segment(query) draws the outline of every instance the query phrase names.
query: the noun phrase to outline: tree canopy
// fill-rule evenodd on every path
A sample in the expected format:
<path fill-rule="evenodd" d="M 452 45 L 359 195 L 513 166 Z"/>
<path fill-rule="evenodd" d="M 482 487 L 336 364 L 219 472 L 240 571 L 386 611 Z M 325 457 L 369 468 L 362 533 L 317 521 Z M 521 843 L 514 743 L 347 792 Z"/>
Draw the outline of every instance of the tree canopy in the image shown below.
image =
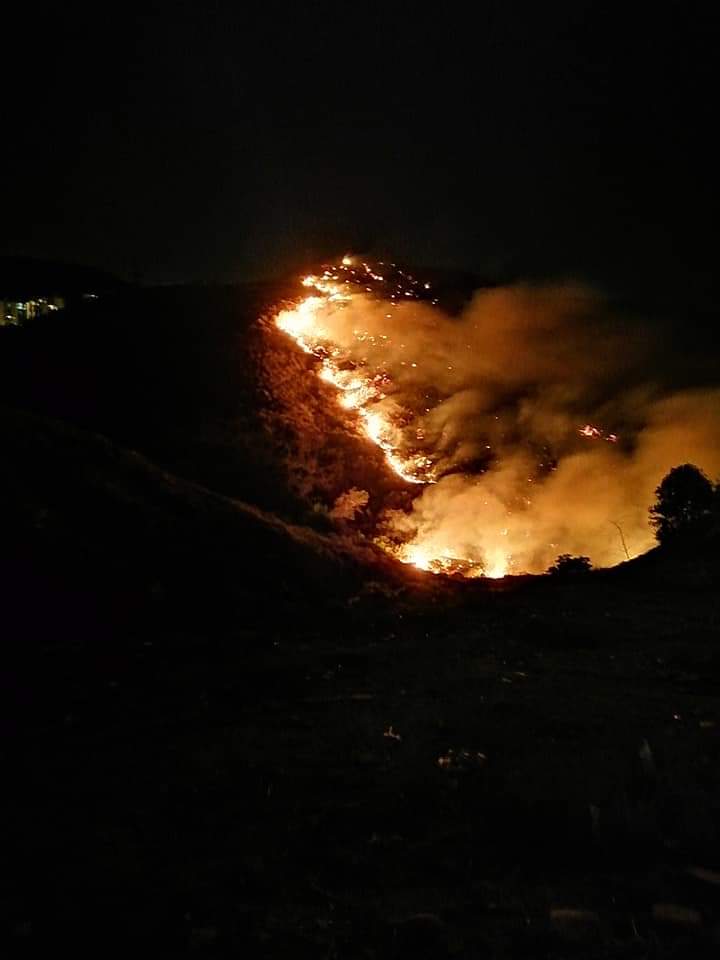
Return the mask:
<path fill-rule="evenodd" d="M 718 514 L 719 491 L 701 469 L 692 464 L 687 463 L 672 468 L 656 489 L 657 500 L 650 510 L 650 523 L 655 529 L 657 541 L 662 544 L 681 540 L 692 540 L 701 537 L 709 532 L 713 518 Z"/>

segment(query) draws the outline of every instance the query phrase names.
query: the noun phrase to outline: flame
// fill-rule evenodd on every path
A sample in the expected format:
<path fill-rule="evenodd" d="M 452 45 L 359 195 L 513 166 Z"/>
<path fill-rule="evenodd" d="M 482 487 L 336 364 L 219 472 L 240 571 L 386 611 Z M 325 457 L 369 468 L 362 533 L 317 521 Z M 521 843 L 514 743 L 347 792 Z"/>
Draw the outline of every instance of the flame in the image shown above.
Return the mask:
<path fill-rule="evenodd" d="M 544 539 L 554 535 L 540 525 L 541 541 L 537 543 L 537 506 L 548 489 L 544 482 L 557 468 L 554 446 L 545 445 L 537 462 L 527 460 L 526 454 L 502 459 L 506 449 L 504 424 L 491 425 L 499 440 L 476 448 L 480 453 L 459 486 L 453 484 L 458 464 L 449 462 L 435 412 L 463 381 L 463 364 L 455 365 L 441 334 L 439 355 L 434 355 L 434 329 L 447 334 L 447 317 L 440 312 L 414 307 L 416 299 L 438 304 L 427 283 L 421 284 L 391 263 L 369 263 L 348 253 L 337 262 L 302 278 L 303 295 L 276 312 L 275 324 L 315 361 L 316 374 L 336 391 L 338 403 L 361 436 L 381 450 L 388 468 L 416 490 L 412 512 L 388 509 L 381 518 L 375 542 L 398 561 L 431 573 L 497 579 L 541 564 L 539 558 L 559 546 Z M 559 455 L 594 440 L 592 456 L 600 455 L 605 443 L 619 444 L 618 436 L 590 422 L 564 421 Z M 454 495 L 451 522 L 443 523 L 443 510 Z M 429 355 L 412 356 L 413 347 Z M 626 443 L 616 453 L 624 455 Z M 479 488 L 468 496 L 471 485 Z"/>
<path fill-rule="evenodd" d="M 484 569 L 484 576 L 494 579 L 498 579 L 502 578 L 508 574 L 511 559 L 509 555 L 493 551 Z"/>
<path fill-rule="evenodd" d="M 431 474 L 432 460 L 420 454 L 401 455 L 399 429 L 386 415 L 372 406 L 386 397 L 378 384 L 382 377 L 368 375 L 368 370 L 344 370 L 340 364 L 344 358 L 340 349 L 332 345 L 331 333 L 322 324 L 322 314 L 329 305 L 340 306 L 363 297 L 373 287 L 368 288 L 362 293 L 351 292 L 351 287 L 356 286 L 347 278 L 341 279 L 341 272 L 355 274 L 353 258 L 346 255 L 335 270 L 326 270 L 321 276 L 309 275 L 302 279 L 302 285 L 316 291 L 290 308 L 281 310 L 274 319 L 277 327 L 292 337 L 305 352 L 316 357 L 320 362 L 319 377 L 334 386 L 340 393 L 339 402 L 344 408 L 357 414 L 363 434 L 382 450 L 391 469 L 406 482 L 420 484 L 435 482 Z M 368 279 L 383 283 L 385 277 L 374 272 L 368 264 L 362 263 L 363 282 Z M 355 335 L 361 340 L 371 335 L 359 330 Z M 403 290 L 404 295 L 413 296 L 413 290 Z"/>
<path fill-rule="evenodd" d="M 618 436 L 613 433 L 606 433 L 600 428 L 587 422 L 584 426 L 578 429 L 578 435 L 584 438 L 591 439 L 602 439 L 615 444 L 618 440 Z"/>
<path fill-rule="evenodd" d="M 435 483 L 432 459 L 421 452 L 407 450 L 402 434 L 402 424 L 395 421 L 388 407 L 381 404 L 387 395 L 384 387 L 391 383 L 388 372 L 373 373 L 369 367 L 349 362 L 349 358 L 333 339 L 332 333 L 324 323 L 327 310 L 340 309 L 354 301 L 367 300 L 379 285 L 385 285 L 385 297 L 392 305 L 401 298 L 416 298 L 429 289 L 429 283 L 419 287 L 418 282 L 389 264 L 396 276 L 391 279 L 368 264 L 346 254 L 339 264 L 303 278 L 302 285 L 312 291 L 309 295 L 277 313 L 274 323 L 319 363 L 318 376 L 337 390 L 339 405 L 356 416 L 358 428 L 367 439 L 381 449 L 389 467 L 404 481 L 418 485 Z M 404 544 L 380 543 L 386 551 L 402 562 L 436 574 L 459 574 L 466 577 L 503 577 L 510 571 L 511 556 L 499 549 L 482 559 L 455 556 L 446 548 L 416 539 Z M 357 330 L 353 333 L 358 340 L 377 344 L 378 338 L 366 331 Z M 415 429 L 416 440 L 422 441 L 424 437 L 422 429 Z M 417 362 L 408 359 L 407 364 L 417 368 Z M 383 335 L 378 339 L 385 341 L 389 338 Z"/>
<path fill-rule="evenodd" d="M 410 542 L 391 552 L 403 563 L 414 565 L 419 569 L 434 573 L 459 574 L 467 578 L 484 577 L 494 579 L 502 578 L 510 572 L 511 556 L 500 551 L 493 551 L 483 560 L 453 556 L 446 549 L 434 550 L 429 545 L 416 542 Z"/>

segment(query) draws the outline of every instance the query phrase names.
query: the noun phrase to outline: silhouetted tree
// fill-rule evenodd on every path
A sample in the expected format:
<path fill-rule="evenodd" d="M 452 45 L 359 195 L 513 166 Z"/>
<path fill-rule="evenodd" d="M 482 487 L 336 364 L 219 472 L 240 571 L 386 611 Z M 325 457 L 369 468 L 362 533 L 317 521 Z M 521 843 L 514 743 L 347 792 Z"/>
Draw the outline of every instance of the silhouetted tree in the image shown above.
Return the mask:
<path fill-rule="evenodd" d="M 709 531 L 713 516 L 717 513 L 718 493 L 711 482 L 701 469 L 694 465 L 688 463 L 672 468 L 664 478 L 656 490 L 657 501 L 650 509 L 650 523 L 655 529 L 658 542 L 664 544 L 681 540 L 691 540 L 696 539 Z"/>
<path fill-rule="evenodd" d="M 547 573 L 556 576 L 572 576 L 586 574 L 592 569 L 591 559 L 586 556 L 575 556 L 568 554 L 563 554 L 558 556 L 554 564 L 548 568 Z"/>

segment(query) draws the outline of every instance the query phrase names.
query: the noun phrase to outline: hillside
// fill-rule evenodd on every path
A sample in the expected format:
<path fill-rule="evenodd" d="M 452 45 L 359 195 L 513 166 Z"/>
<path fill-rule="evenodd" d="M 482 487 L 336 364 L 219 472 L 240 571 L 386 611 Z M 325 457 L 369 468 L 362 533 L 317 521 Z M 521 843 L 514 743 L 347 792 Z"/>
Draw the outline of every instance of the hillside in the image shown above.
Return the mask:
<path fill-rule="evenodd" d="M 40 323 L 0 338 L 1 388 L 0 554 L 9 824 L 2 902 L 4 945 L 14 951 L 142 946 L 158 952 L 285 957 L 660 958 L 715 955 L 720 921 L 719 602 L 711 554 L 702 578 L 686 557 L 661 553 L 581 579 L 511 578 L 490 583 L 445 581 L 392 563 L 303 503 L 289 448 L 302 449 L 303 430 L 332 428 L 325 475 L 341 486 L 351 480 L 357 441 L 316 395 L 303 394 L 302 357 L 277 345 L 271 364 L 286 365 L 293 389 L 271 392 L 251 321 L 268 291 L 152 291 L 71 315 L 65 328 Z M 379 485 L 394 483 L 370 457 L 362 466 Z M 294 403 L 302 404 L 301 430 L 286 416 Z M 328 479 L 312 495 L 332 502 Z"/>
<path fill-rule="evenodd" d="M 321 597 L 326 608 L 343 600 L 374 572 L 379 575 L 390 566 L 381 553 L 357 541 L 289 524 L 254 507 L 169 474 L 135 452 L 128 451 L 102 437 L 57 421 L 0 407 L 0 439 L 7 465 L 0 478 L 0 498 L 3 535 L 1 550 L 4 587 L 15 581 L 24 596 L 9 590 L 10 607 L 19 606 L 23 633 L 28 632 L 27 609 L 45 618 L 62 641 L 65 627 L 54 621 L 54 612 L 34 603 L 32 593 L 50 585 L 57 599 L 74 597 L 78 606 L 94 607 L 109 631 L 124 629 L 138 618 L 171 618 L 176 627 L 204 632 L 221 627 L 226 618 L 250 623 L 283 621 L 308 615 L 309 604 Z"/>

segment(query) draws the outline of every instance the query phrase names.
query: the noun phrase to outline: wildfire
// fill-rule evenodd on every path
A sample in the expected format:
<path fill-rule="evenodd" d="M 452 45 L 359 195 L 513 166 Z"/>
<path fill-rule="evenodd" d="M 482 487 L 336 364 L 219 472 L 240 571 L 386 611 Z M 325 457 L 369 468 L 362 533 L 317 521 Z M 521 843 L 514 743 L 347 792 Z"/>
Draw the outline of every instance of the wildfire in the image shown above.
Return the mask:
<path fill-rule="evenodd" d="M 613 531 L 620 516 L 636 552 L 648 544 L 649 534 L 641 508 L 658 470 L 655 449 L 639 443 L 636 429 L 621 441 L 598 411 L 619 408 L 607 405 L 615 382 L 588 362 L 596 326 L 584 322 L 583 310 L 596 311 L 596 299 L 572 287 L 513 285 L 501 289 L 481 288 L 458 310 L 433 309 L 437 294 L 389 261 L 376 263 L 349 255 L 304 277 L 296 300 L 277 310 L 274 324 L 312 358 L 315 374 L 331 388 L 346 425 L 382 452 L 387 467 L 409 486 L 402 493 L 394 483 L 383 505 L 374 497 L 365 530 L 372 519 L 375 543 L 400 562 L 434 574 L 498 578 L 520 572 L 543 572 L 560 554 L 587 551 L 597 565 L 610 565 L 628 552 Z M 317 487 L 329 501 L 338 475 L 334 459 L 320 466 Z M 295 401 L 294 386 L 277 383 L 284 417 Z M 305 484 L 308 460 L 301 445 L 299 460 L 290 464 Z M 282 377 L 281 364 L 274 364 L 272 376 Z M 347 523 L 355 518 L 337 513 L 332 515 Z M 577 420 L 579 401 L 588 403 Z"/>
<path fill-rule="evenodd" d="M 421 484 L 434 482 L 431 459 L 419 453 L 401 453 L 399 427 L 374 405 L 387 397 L 381 385 L 387 380 L 387 375 L 371 373 L 368 368 L 354 365 L 347 369 L 348 359 L 343 350 L 335 344 L 329 331 L 323 324 L 323 315 L 328 307 L 336 307 L 365 298 L 380 284 L 385 284 L 385 278 L 364 261 L 356 266 L 353 258 L 346 255 L 335 268 L 327 269 L 319 276 L 309 275 L 303 278 L 302 285 L 317 292 L 306 297 L 291 308 L 280 311 L 275 320 L 277 326 L 293 338 L 304 351 L 317 358 L 320 364 L 319 377 L 340 391 L 339 403 L 346 409 L 356 413 L 364 435 L 382 450 L 391 469 L 406 482 Z M 406 282 L 395 285 L 391 300 L 399 293 L 404 296 L 415 296 L 414 288 L 417 282 L 398 271 Z M 376 340 L 366 331 L 355 331 L 356 340 Z"/>
<path fill-rule="evenodd" d="M 421 487 L 438 481 L 433 458 L 425 452 L 425 430 L 416 410 L 404 410 L 393 399 L 395 388 L 391 371 L 383 366 L 384 351 L 401 328 L 393 327 L 394 312 L 406 309 L 408 301 L 430 299 L 429 284 L 422 284 L 392 263 L 371 264 L 346 254 L 338 263 L 301 279 L 308 294 L 277 314 L 275 324 L 318 362 L 318 376 L 337 390 L 339 404 L 354 417 L 359 433 L 382 450 L 388 466 L 404 481 Z M 400 544 L 393 539 L 378 539 L 378 543 L 399 561 L 433 573 L 480 577 L 501 578 L 513 570 L 513 557 L 509 550 L 508 529 L 486 529 L 481 557 L 471 547 L 450 546 L 420 533 Z M 619 437 L 587 422 L 576 429 L 578 438 L 616 443 Z M 395 352 L 402 351 L 401 368 L 415 370 L 422 358 L 405 354 L 405 342 L 394 344 Z M 519 509 L 530 507 L 532 499 L 525 497 Z M 387 332 L 376 324 L 381 315 Z M 537 477 L 529 476 L 526 481 L 532 485 Z M 351 323 L 362 325 L 351 329 Z M 516 529 L 516 537 L 524 534 Z"/>
<path fill-rule="evenodd" d="M 509 571 L 510 556 L 498 553 L 487 560 L 471 559 L 453 556 L 443 552 L 436 553 L 426 546 L 414 542 L 403 546 L 394 554 L 401 562 L 413 565 L 420 569 L 434 573 L 459 574 L 467 578 L 485 577 L 495 579 L 504 577 Z"/>
<path fill-rule="evenodd" d="M 317 275 L 307 275 L 301 284 L 312 292 L 291 307 L 281 310 L 275 318 L 276 326 L 287 334 L 307 353 L 315 357 L 319 365 L 318 376 L 337 390 L 340 406 L 356 415 L 359 429 L 365 437 L 382 450 L 388 465 L 400 478 L 409 483 L 423 485 L 435 483 L 432 459 L 420 450 L 409 450 L 402 432 L 402 425 L 381 402 L 386 400 L 392 381 L 387 371 L 373 371 L 370 367 L 351 360 L 347 352 L 336 342 L 327 323 L 328 312 L 380 297 L 391 305 L 429 296 L 430 284 L 421 284 L 392 264 L 371 265 L 346 254 L 340 262 Z M 454 556 L 451 551 L 415 540 L 401 545 L 382 543 L 383 548 L 399 561 L 436 574 L 457 574 L 467 577 L 503 577 L 509 572 L 511 557 L 500 550 L 483 559 Z M 388 334 L 374 335 L 365 330 L 354 330 L 355 341 L 375 345 L 388 339 Z M 422 429 L 416 427 L 415 438 L 419 443 L 424 437 Z M 405 363 L 412 368 L 417 368 L 417 361 L 409 358 Z M 384 318 L 393 319 L 390 312 Z"/>

